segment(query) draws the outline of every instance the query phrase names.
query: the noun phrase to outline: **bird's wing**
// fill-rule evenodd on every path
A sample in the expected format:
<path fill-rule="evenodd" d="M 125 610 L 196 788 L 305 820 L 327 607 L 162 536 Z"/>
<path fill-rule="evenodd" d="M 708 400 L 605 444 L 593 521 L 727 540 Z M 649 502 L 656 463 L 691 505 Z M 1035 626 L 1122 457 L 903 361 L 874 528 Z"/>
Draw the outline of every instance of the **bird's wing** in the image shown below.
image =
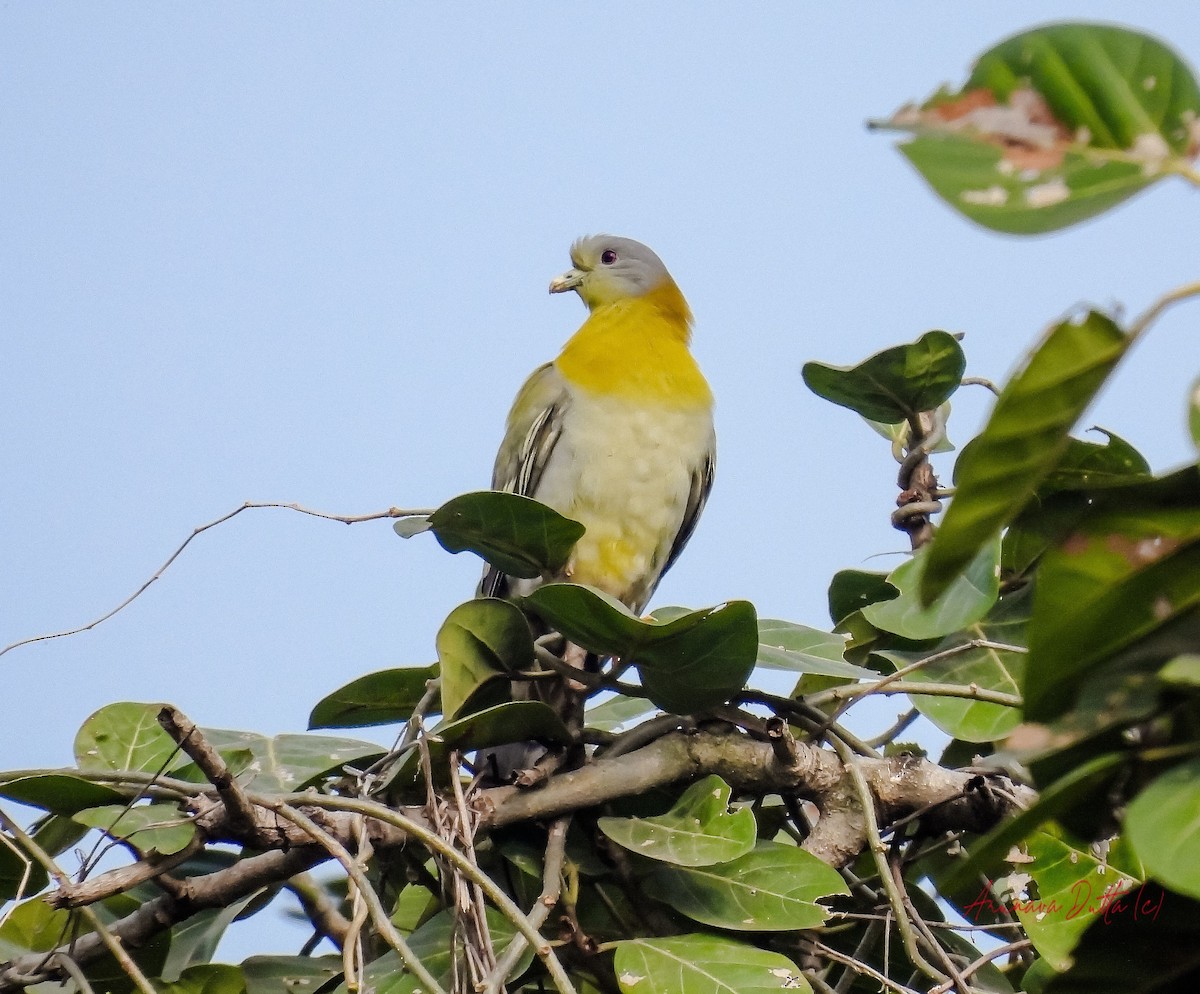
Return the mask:
<path fill-rule="evenodd" d="M 561 433 L 564 414 L 570 402 L 570 395 L 561 375 L 551 362 L 534 370 L 519 392 L 508 417 L 506 434 L 498 452 L 492 479 L 492 489 L 535 498 L 540 480 Z M 492 566 L 487 566 L 478 592 L 483 596 L 502 596 L 507 576 Z"/>
<path fill-rule="evenodd" d="M 715 437 L 711 442 L 703 460 L 694 470 L 691 477 L 691 485 L 683 518 L 660 576 L 664 575 L 671 567 L 683 550 L 694 531 L 712 488 L 715 471 Z"/>

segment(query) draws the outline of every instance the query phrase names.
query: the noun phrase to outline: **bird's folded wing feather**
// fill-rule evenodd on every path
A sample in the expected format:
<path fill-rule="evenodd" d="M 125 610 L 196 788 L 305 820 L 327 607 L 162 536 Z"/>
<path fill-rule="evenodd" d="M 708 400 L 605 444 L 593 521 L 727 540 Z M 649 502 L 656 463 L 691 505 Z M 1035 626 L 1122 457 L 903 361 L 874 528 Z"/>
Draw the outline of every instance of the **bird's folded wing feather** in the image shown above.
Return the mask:
<path fill-rule="evenodd" d="M 508 417 L 506 433 L 498 453 L 493 473 L 492 489 L 535 498 L 539 482 L 561 433 L 564 414 L 570 402 L 570 395 L 561 375 L 551 362 L 536 369 L 520 390 Z M 483 596 L 503 596 L 506 575 L 489 565 L 485 572 L 478 592 Z"/>

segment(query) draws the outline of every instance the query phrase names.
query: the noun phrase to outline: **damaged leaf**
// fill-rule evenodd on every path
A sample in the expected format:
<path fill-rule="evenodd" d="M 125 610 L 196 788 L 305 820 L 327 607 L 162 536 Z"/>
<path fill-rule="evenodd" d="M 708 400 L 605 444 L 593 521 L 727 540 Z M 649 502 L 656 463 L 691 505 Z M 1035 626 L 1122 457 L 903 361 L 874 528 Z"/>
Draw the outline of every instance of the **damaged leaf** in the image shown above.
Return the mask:
<path fill-rule="evenodd" d="M 1163 176 L 1186 167 L 1200 149 L 1200 89 L 1190 68 L 1168 46 L 1142 33 L 1108 25 L 1065 22 L 1023 32 L 984 52 L 961 91 L 940 91 L 921 105 L 906 105 L 881 125 L 914 134 L 900 149 L 945 202 L 978 223 L 998 231 L 1028 234 L 1057 230 L 1104 212 Z"/>

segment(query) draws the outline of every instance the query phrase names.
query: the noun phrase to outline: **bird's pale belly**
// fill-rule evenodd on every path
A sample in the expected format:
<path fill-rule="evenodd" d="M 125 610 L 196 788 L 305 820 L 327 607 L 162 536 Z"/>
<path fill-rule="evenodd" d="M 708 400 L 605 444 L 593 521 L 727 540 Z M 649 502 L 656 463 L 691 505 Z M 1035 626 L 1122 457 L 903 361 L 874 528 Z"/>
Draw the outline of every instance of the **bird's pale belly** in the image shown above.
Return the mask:
<path fill-rule="evenodd" d="M 564 428 L 534 497 L 582 523 L 586 529 L 562 578 L 598 587 L 640 610 L 658 582 L 684 516 L 694 473 L 701 467 L 712 444 L 712 418 L 707 406 L 677 410 L 657 406 L 631 408 L 627 400 L 615 402 L 602 398 L 576 396 L 566 414 Z"/>

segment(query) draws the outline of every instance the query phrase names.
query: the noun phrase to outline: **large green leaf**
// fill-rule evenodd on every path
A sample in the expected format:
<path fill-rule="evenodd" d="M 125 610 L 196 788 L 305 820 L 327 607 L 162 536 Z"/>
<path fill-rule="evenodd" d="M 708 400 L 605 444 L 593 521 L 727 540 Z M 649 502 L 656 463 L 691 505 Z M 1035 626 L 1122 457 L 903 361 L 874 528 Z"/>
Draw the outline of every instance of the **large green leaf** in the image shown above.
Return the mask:
<path fill-rule="evenodd" d="M 1017 864 L 1017 871 L 1029 875 L 1036 884 L 1036 897 L 1017 901 L 1012 907 L 1038 952 L 1060 972 L 1071 965 L 1071 952 L 1090 923 L 1113 907 L 1113 902 L 1135 894 L 1142 881 L 1136 876 L 1123 872 L 1108 859 L 1101 861 L 1089 846 L 1058 831 L 1039 831 L 1029 838 L 1023 847 L 1029 861 Z"/>
<path fill-rule="evenodd" d="M 836 633 L 829 633 L 794 623 L 771 619 L 761 619 L 758 624 L 759 644 L 756 665 L 769 669 L 851 679 L 874 679 L 878 675 L 873 671 L 845 662 L 846 635 Z"/>
<path fill-rule="evenodd" d="M 1171 892 L 1149 886 L 1126 902 L 1122 911 L 1091 916 L 1089 926 L 1074 950 L 1074 964 L 1067 972 L 1051 977 L 1043 990 L 1046 994 L 1169 994 L 1194 991 L 1200 983 L 1200 944 L 1195 939 L 1200 933 L 1200 903 Z M 1028 972 L 1024 984 L 1030 984 Z"/>
<path fill-rule="evenodd" d="M 1189 399 L 1187 420 L 1192 440 L 1200 455 L 1200 379 L 1192 387 Z"/>
<path fill-rule="evenodd" d="M 644 698 L 615 695 L 609 699 L 587 709 L 584 722 L 586 726 L 606 731 L 613 731 L 631 721 L 655 709 L 652 703 Z"/>
<path fill-rule="evenodd" d="M 967 217 L 994 230 L 1023 234 L 1051 231 L 1087 219 L 1123 201 L 1157 179 L 1184 168 L 1197 151 L 1196 120 L 1200 113 L 1200 90 L 1188 66 L 1167 46 L 1145 34 L 1107 24 L 1067 23 L 1044 26 L 1009 38 L 980 56 L 969 80 L 959 93 L 940 92 L 919 108 L 905 107 L 887 125 L 918 135 L 900 148 L 944 201 Z"/>
<path fill-rule="evenodd" d="M 831 621 L 839 626 L 847 617 L 873 603 L 894 599 L 899 596 L 899 591 L 889 583 L 885 573 L 849 569 L 837 572 L 831 580 L 827 595 Z"/>
<path fill-rule="evenodd" d="M 929 331 L 914 343 L 881 351 L 853 367 L 839 367 L 811 361 L 802 366 L 802 376 L 809 389 L 826 400 L 852 410 L 871 421 L 892 424 L 905 421 L 922 412 L 937 409 L 960 385 L 965 366 L 965 358 L 958 341 L 945 331 Z"/>
<path fill-rule="evenodd" d="M 828 910 L 815 902 L 820 898 L 849 892 L 845 882 L 837 871 L 813 855 L 795 846 L 762 841 L 750 852 L 734 860 L 713 865 L 664 866 L 654 870 L 649 879 L 653 893 L 676 910 L 697 921 L 716 927 L 742 931 L 784 931 L 817 927 L 826 920 Z"/>
<path fill-rule="evenodd" d="M 124 795 L 109 787 L 67 774 L 43 774 L 38 776 L 23 777 L 0 783 L 0 795 L 56 814 L 71 815 L 83 809 L 104 804 L 120 804 L 125 800 Z"/>
<path fill-rule="evenodd" d="M 507 696 L 508 673 L 532 667 L 534 655 L 533 640 L 528 623 L 520 610 L 510 602 L 494 598 L 482 598 L 469 601 L 455 608 L 446 619 L 435 638 L 442 677 L 441 695 L 445 713 L 452 717 L 461 715 L 466 704 L 488 706 Z"/>
<path fill-rule="evenodd" d="M 295 994 L 299 991 L 316 991 L 329 981 L 342 973 L 342 961 L 340 956 L 309 957 L 305 956 L 273 955 L 269 956 L 253 956 L 243 961 L 241 965 L 246 984 L 247 994 Z"/>
<path fill-rule="evenodd" d="M 245 978 L 240 967 L 224 964 L 206 963 L 193 965 L 185 969 L 175 981 L 158 985 L 159 994 L 244 994 L 247 990 Z"/>
<path fill-rule="evenodd" d="M 1124 486 L 1147 481 L 1151 477 L 1150 468 L 1143 456 L 1128 442 L 1106 429 L 1093 428 L 1106 436 L 1106 444 L 1101 444 L 1070 437 L 1065 450 L 1051 473 L 1045 478 L 1040 489 L 1043 494 L 1063 490 L 1092 490 L 1103 487 Z"/>
<path fill-rule="evenodd" d="M 76 736 L 74 749 L 76 760 L 82 771 L 124 771 L 155 772 L 171 765 L 180 765 L 188 761 L 157 721 L 157 716 L 165 705 L 158 703 L 119 702 L 105 706 L 86 719 Z"/>
<path fill-rule="evenodd" d="M 1125 830 L 1138 855 L 1153 876 L 1171 888 L 1194 898 L 1200 898 L 1200 759 L 1192 759 L 1163 773 L 1135 798 L 1129 806 L 1125 821 Z"/>
<path fill-rule="evenodd" d="M 929 566 L 930 546 L 924 547 L 888 575 L 888 582 L 901 592 L 897 598 L 868 605 L 862 612 L 864 618 L 877 628 L 914 640 L 938 638 L 977 622 L 989 612 L 998 597 L 999 587 L 998 569 L 999 543 L 996 539 L 977 550 L 972 561 L 947 587 L 942 589 L 932 603 L 924 604 L 921 596 Z"/>
<path fill-rule="evenodd" d="M 415 706 L 425 695 L 428 682 L 438 676 L 439 670 L 437 664 L 423 667 L 395 668 L 369 674 L 354 680 L 325 697 L 312 709 L 308 728 L 314 729 L 375 726 L 408 720 Z"/>
<path fill-rule="evenodd" d="M 206 739 L 224 757 L 234 757 L 241 768 L 247 756 L 250 762 L 238 776 L 239 782 L 248 789 L 260 793 L 290 793 L 314 784 L 327 774 L 338 771 L 345 765 L 362 766 L 380 756 L 384 751 L 378 744 L 331 736 L 287 733 L 271 737 L 252 732 L 220 729 L 202 729 Z"/>
<path fill-rule="evenodd" d="M 527 497 L 496 491 L 480 491 L 459 496 L 442 505 L 425 520 L 426 529 L 419 519 L 402 519 L 393 527 L 405 539 L 424 530 L 432 530 L 440 544 L 451 554 L 470 550 L 508 575 L 526 578 L 555 573 L 566 563 L 575 544 L 585 531 L 582 525 Z"/>
<path fill-rule="evenodd" d="M 911 680 L 967 686 L 1019 695 L 1024 674 L 1026 633 L 1031 597 L 1029 587 L 1002 598 L 986 617 L 948 636 L 933 646 L 919 650 L 877 650 L 876 654 L 890 660 L 897 669 L 931 657 L 938 657 L 915 671 Z M 1013 730 L 1021 721 L 1021 710 L 1005 705 L 962 698 L 921 695 L 911 695 L 912 703 L 938 727 L 953 737 L 970 742 L 986 742 L 998 740 Z"/>
<path fill-rule="evenodd" d="M 780 954 L 767 951 L 717 935 L 690 934 L 666 938 L 645 938 L 622 941 L 617 944 L 614 966 L 622 994 L 761 994 L 784 991 L 811 994 L 811 986 L 792 961 Z"/>
<path fill-rule="evenodd" d="M 143 853 L 173 854 L 185 848 L 196 835 L 192 821 L 173 804 L 162 803 L 136 806 L 128 809 L 125 805 L 102 805 L 78 812 L 72 817 L 80 824 L 101 830 L 115 839 L 126 840 Z"/>
<path fill-rule="evenodd" d="M 1020 513 L 1046 476 L 1055 468 L 1067 446 L 1071 429 L 1132 341 L 1108 318 L 1092 310 L 1077 320 L 1062 322 L 1051 329 L 1002 392 L 982 433 L 963 450 L 955 469 L 957 491 L 932 542 L 920 593 L 926 602 L 934 600 L 975 557 L 980 548 Z"/>
<path fill-rule="evenodd" d="M 1200 622 L 1200 514 L 1195 507 L 1148 509 L 1096 513 L 1042 559 L 1029 634 L 1030 662 L 1025 691 L 1026 712 L 1034 720 L 1043 721 L 1055 717 L 1069 704 L 1075 688 L 1103 660 L 1140 642 L 1145 655 L 1147 638 L 1188 618 Z M 1185 637 L 1178 645 L 1165 644 L 1157 650 L 1165 659 L 1188 648 Z"/>
<path fill-rule="evenodd" d="M 667 813 L 646 818 L 601 817 L 597 825 L 605 835 L 626 849 L 649 858 L 685 866 L 703 866 L 732 860 L 751 851 L 756 841 L 756 825 L 753 813 L 746 807 L 730 809 L 730 788 L 719 776 L 711 775 L 691 785 Z"/>
<path fill-rule="evenodd" d="M 753 669 L 759 646 L 756 614 L 752 605 L 740 600 L 685 614 L 666 622 L 640 620 L 619 602 L 597 590 L 577 584 L 545 584 L 523 599 L 528 608 L 573 642 L 596 654 L 621 658 L 637 665 L 647 697 L 663 710 L 683 715 L 718 705 L 740 690 Z"/>

